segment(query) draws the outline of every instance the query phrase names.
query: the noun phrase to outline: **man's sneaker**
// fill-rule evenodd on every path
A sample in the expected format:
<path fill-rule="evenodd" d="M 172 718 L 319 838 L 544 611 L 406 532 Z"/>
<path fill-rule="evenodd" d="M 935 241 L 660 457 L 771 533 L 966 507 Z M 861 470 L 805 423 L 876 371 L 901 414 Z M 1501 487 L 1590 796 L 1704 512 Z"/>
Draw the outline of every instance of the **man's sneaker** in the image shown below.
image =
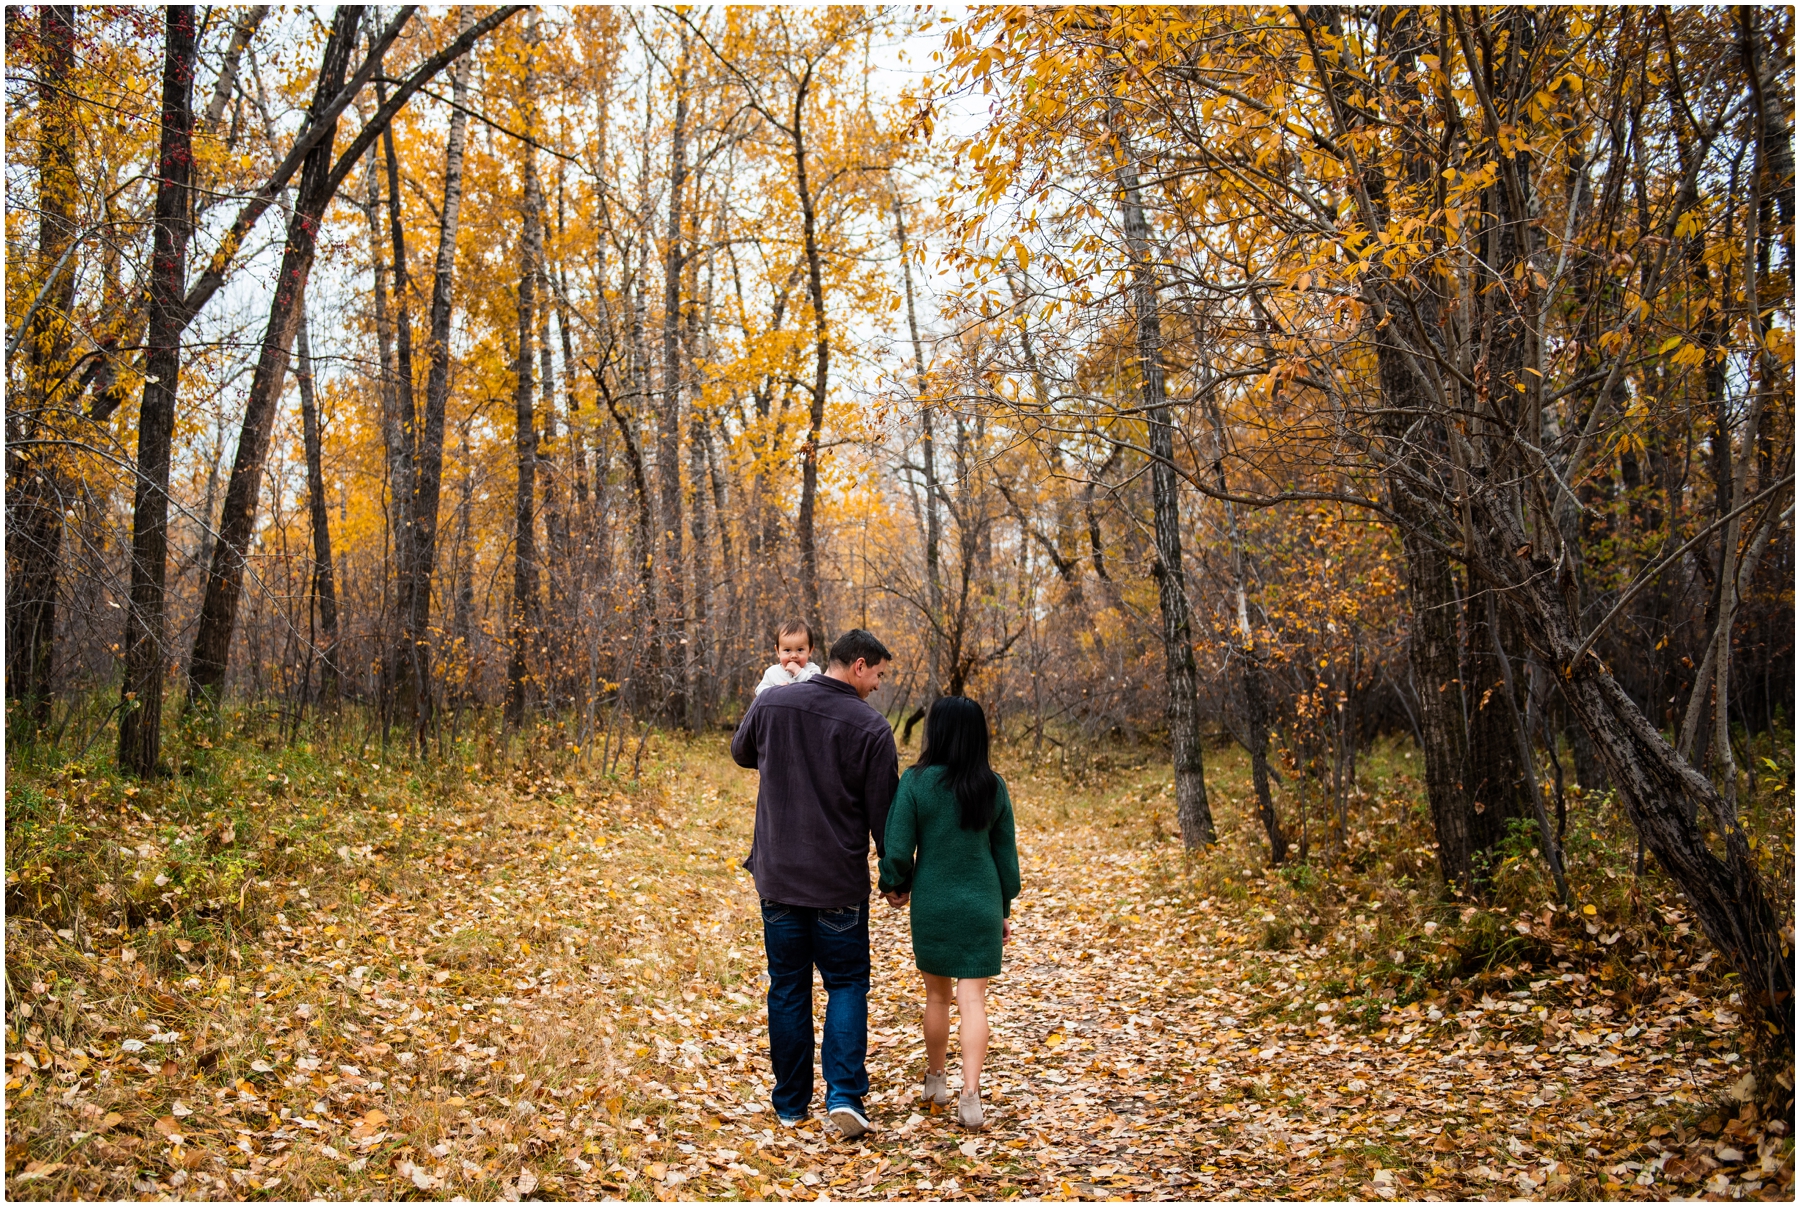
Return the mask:
<path fill-rule="evenodd" d="M 796 1117 L 783 1117 L 778 1115 L 777 1118 L 782 1127 L 795 1128 L 807 1121 L 806 1116 Z"/>
<path fill-rule="evenodd" d="M 846 1104 L 831 1108 L 827 1115 L 845 1139 L 856 1139 L 869 1131 L 869 1123 L 861 1111 L 854 1106 Z"/>

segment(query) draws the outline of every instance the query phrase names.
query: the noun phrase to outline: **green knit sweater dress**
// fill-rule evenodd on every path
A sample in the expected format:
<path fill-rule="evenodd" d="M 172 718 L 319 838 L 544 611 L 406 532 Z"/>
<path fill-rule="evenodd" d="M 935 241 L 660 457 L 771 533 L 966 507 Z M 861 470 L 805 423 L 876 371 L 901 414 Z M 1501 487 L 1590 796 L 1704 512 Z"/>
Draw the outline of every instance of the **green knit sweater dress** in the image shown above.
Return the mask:
<path fill-rule="evenodd" d="M 1002 924 L 1021 888 L 1012 806 L 1003 780 L 998 784 L 995 819 L 985 831 L 967 831 L 959 826 L 959 806 L 942 766 L 910 769 L 901 777 L 885 828 L 885 854 L 880 865 L 881 891 L 911 892 L 911 927 L 916 966 L 925 973 L 955 978 L 982 978 L 998 975 L 1002 969 L 1003 939 Z"/>

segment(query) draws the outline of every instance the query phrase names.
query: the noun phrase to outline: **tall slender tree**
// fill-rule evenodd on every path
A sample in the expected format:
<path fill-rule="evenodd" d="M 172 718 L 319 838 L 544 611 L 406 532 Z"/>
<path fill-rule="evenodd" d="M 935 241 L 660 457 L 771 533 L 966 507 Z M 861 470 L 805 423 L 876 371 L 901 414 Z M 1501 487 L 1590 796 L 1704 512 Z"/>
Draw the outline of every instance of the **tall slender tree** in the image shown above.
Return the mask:
<path fill-rule="evenodd" d="M 313 570 L 310 583 L 312 599 L 323 639 L 319 649 L 321 666 L 320 698 L 335 705 L 340 689 L 338 603 L 322 459 L 323 432 L 316 397 L 309 325 L 303 304 L 296 339 L 296 381 L 301 403 L 303 448 L 305 456 L 309 521 L 313 553 Z"/>
<path fill-rule="evenodd" d="M 439 212 L 439 238 L 434 268 L 427 351 L 429 359 L 424 416 L 419 437 L 415 486 L 406 527 L 412 541 L 412 556 L 399 592 L 402 611 L 403 704 L 409 703 L 416 739 L 422 743 L 431 715 L 431 651 L 429 629 L 433 578 L 436 567 L 446 414 L 450 390 L 450 338 L 453 309 L 455 253 L 461 215 L 469 85 L 467 66 L 460 61 L 452 66 L 452 106 L 445 152 L 443 200 Z M 467 29 L 467 12 L 460 10 L 459 26 Z"/>
<path fill-rule="evenodd" d="M 1157 580 L 1168 695 L 1167 712 L 1175 780 L 1177 821 L 1186 847 L 1193 850 L 1215 841 L 1215 828 L 1206 789 L 1198 698 L 1198 676 L 1183 561 L 1178 479 L 1174 459 L 1174 427 L 1167 392 L 1154 255 L 1143 205 L 1138 166 L 1130 145 L 1123 107 L 1116 100 L 1109 106 L 1125 242 L 1132 267 L 1131 299 L 1141 399 L 1148 433 L 1156 556 L 1154 571 Z"/>
<path fill-rule="evenodd" d="M 516 480 L 513 535 L 514 567 L 509 636 L 507 723 L 515 727 L 523 724 L 527 707 L 532 653 L 536 639 L 539 604 L 535 490 L 538 455 L 538 434 L 535 414 L 533 348 L 538 279 L 543 253 L 542 202 L 535 147 L 526 141 L 521 144 L 523 191 L 518 261 L 516 360 L 514 400 Z M 528 40 L 528 53 L 534 53 L 537 41 L 535 22 Z M 528 60 L 525 95 L 530 96 L 532 75 Z"/>
<path fill-rule="evenodd" d="M 197 57 L 196 18 L 193 5 L 166 8 L 161 127 L 144 388 L 139 417 L 131 567 L 131 595 L 124 642 L 123 710 L 119 730 L 119 766 L 142 777 L 154 774 L 159 760 L 163 696 L 169 489 L 176 402 L 178 392 L 187 248 L 192 229 L 193 133 L 193 83 Z"/>

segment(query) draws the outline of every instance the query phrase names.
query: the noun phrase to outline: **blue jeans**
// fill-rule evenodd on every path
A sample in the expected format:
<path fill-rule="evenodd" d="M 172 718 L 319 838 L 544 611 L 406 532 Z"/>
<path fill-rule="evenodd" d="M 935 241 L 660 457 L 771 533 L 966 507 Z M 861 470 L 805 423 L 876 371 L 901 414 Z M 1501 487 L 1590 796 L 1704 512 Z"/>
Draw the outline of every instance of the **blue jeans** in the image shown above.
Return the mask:
<path fill-rule="evenodd" d="M 820 1053 L 827 1087 L 827 1111 L 846 1105 L 862 1111 L 862 1098 L 867 1092 L 867 999 L 870 982 L 870 947 L 867 902 L 834 910 L 794 906 L 763 900 L 762 909 L 770 985 L 767 1002 L 772 1063 L 776 1082 L 771 1101 L 779 1117 L 793 1119 L 807 1116 L 813 1092 L 813 1038 L 812 969 L 817 966 L 828 996 Z"/>

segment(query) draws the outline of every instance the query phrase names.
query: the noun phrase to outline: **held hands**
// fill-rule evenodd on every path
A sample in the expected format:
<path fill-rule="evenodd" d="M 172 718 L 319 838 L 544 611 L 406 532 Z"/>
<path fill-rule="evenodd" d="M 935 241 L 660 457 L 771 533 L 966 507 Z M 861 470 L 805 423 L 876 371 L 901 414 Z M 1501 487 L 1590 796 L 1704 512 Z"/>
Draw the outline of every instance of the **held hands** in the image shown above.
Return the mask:
<path fill-rule="evenodd" d="M 882 894 L 883 898 L 892 908 L 897 909 L 905 907 L 910 902 L 910 892 L 901 892 L 889 891 Z"/>

